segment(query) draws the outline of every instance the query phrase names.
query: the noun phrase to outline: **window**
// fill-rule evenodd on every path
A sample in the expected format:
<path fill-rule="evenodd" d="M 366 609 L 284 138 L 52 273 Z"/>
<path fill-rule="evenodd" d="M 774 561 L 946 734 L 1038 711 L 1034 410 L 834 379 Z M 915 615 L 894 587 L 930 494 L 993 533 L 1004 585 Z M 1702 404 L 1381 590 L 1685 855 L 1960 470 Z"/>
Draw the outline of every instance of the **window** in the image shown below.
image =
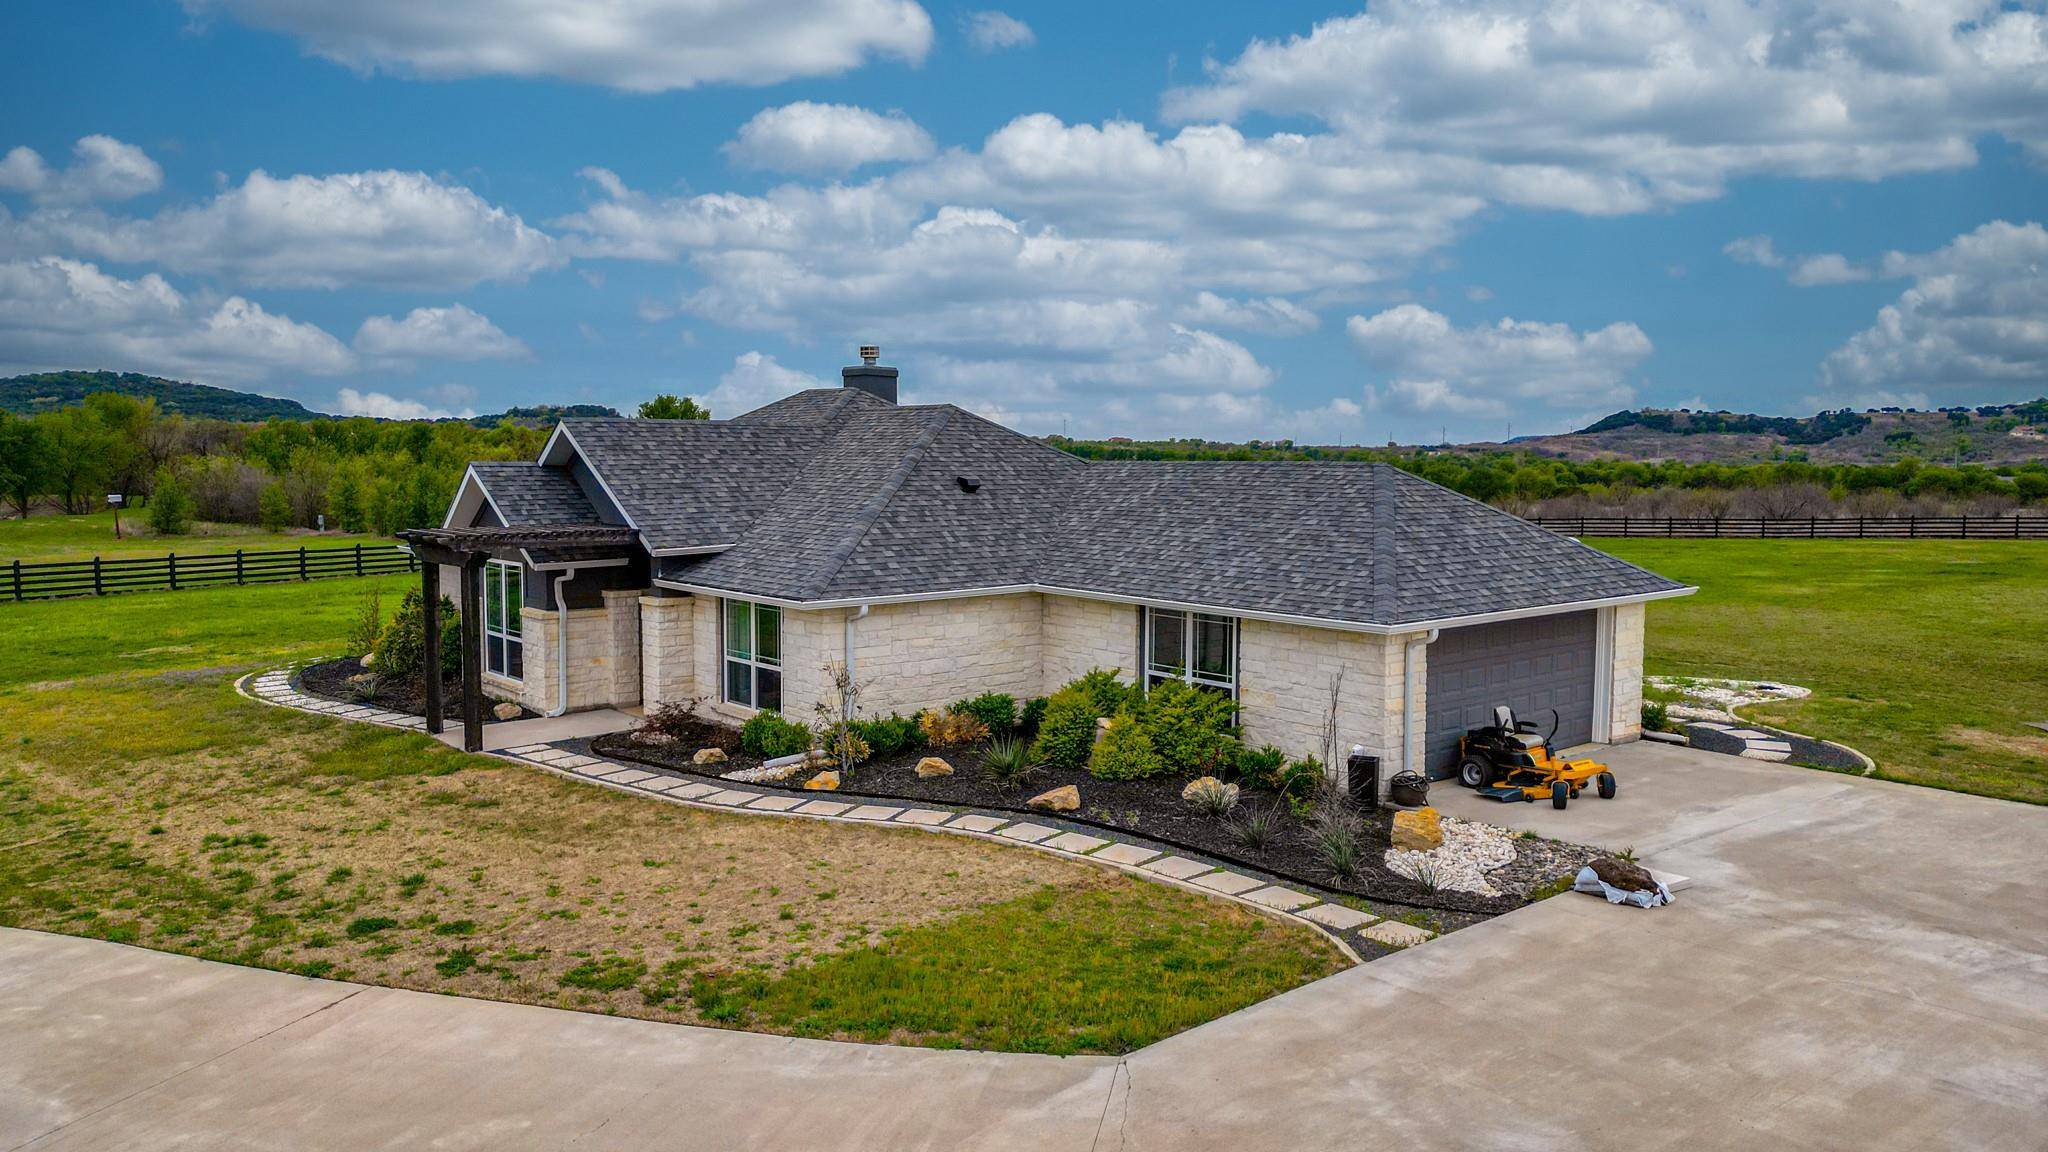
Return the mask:
<path fill-rule="evenodd" d="M 724 699 L 729 702 L 764 710 L 780 710 L 780 609 L 775 606 L 728 599 L 723 601 L 723 641 L 725 656 Z"/>
<path fill-rule="evenodd" d="M 489 672 L 514 679 L 523 679 L 522 609 L 523 605 L 523 568 L 519 564 L 493 560 L 488 562 L 480 574 L 483 585 L 485 667 Z"/>
<path fill-rule="evenodd" d="M 1148 688 L 1172 678 L 1200 688 L 1237 697 L 1237 619 L 1228 617 L 1171 610 L 1145 608 L 1145 681 Z"/>

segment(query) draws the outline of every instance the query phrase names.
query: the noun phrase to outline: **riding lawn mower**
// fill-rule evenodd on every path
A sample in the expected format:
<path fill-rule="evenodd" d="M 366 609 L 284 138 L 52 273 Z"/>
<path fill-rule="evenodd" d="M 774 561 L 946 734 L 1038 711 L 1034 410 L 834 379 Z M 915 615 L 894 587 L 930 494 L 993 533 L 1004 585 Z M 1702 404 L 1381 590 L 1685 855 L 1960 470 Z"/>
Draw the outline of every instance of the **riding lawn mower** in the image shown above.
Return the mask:
<path fill-rule="evenodd" d="M 1606 765 L 1592 759 L 1562 760 L 1550 745 L 1560 722 L 1555 708 L 1550 733 L 1538 736 L 1536 723 L 1517 719 L 1509 706 L 1501 705 L 1494 709 L 1494 725 L 1472 729 L 1460 737 L 1458 775 L 1461 784 L 1502 802 L 1533 802 L 1547 795 L 1556 809 L 1564 809 L 1591 781 L 1600 797 L 1608 800 L 1616 794 L 1616 779 Z"/>

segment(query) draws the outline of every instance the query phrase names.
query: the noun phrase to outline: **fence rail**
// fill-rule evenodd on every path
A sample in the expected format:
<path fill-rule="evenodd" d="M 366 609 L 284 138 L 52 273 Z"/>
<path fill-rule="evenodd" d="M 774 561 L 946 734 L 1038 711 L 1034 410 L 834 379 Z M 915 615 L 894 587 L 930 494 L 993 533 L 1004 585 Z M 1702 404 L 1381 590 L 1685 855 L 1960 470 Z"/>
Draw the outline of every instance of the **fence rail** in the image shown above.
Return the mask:
<path fill-rule="evenodd" d="M 0 562 L 0 598 L 20 600 L 117 594 L 123 592 L 253 584 L 416 571 L 416 558 L 394 545 L 355 545 L 351 547 L 286 549 L 128 558 L 95 558 L 77 561 L 26 563 L 19 560 Z"/>
<path fill-rule="evenodd" d="M 1552 531 L 1571 536 L 1642 538 L 1877 539 L 2048 540 L 2048 517 L 1969 517 L 1688 518 L 1590 517 L 1534 517 L 1531 522 Z"/>

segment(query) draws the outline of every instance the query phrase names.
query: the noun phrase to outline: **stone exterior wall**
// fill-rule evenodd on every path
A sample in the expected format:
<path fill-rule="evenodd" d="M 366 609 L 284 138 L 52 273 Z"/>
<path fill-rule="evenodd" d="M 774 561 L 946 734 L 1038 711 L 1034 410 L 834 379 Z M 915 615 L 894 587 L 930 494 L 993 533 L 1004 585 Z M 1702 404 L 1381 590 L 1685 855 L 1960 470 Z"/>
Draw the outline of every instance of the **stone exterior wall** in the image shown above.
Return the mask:
<path fill-rule="evenodd" d="M 627 707 L 640 704 L 642 699 L 642 683 L 639 596 L 638 590 L 605 590 L 602 594 L 607 616 L 606 667 L 609 674 L 607 701 L 612 707 Z"/>
<path fill-rule="evenodd" d="M 702 686 L 696 674 L 696 653 L 694 649 L 695 615 L 698 598 L 685 596 L 663 596 L 641 595 L 637 602 L 640 614 L 641 666 L 641 701 L 649 709 L 663 703 L 687 700 L 705 694 L 716 686 Z"/>
<path fill-rule="evenodd" d="M 1098 667 L 1118 670 L 1125 681 L 1135 682 L 1138 660 L 1138 607 L 1048 594 L 1043 596 L 1042 629 L 1043 671 L 1038 690 L 1018 695 L 1048 695 L 1063 685 Z"/>
<path fill-rule="evenodd" d="M 1253 746 L 1273 744 L 1293 757 L 1321 754 L 1332 683 L 1341 669 L 1337 709 L 1339 736 L 1345 750 L 1357 743 L 1381 758 L 1383 780 L 1399 769 L 1402 718 L 1407 714 L 1403 697 L 1403 639 L 1246 619 L 1240 625 L 1240 720 L 1244 740 Z M 1420 722 L 1427 710 L 1417 708 L 1413 739 L 1421 740 Z M 1418 658 L 1417 683 L 1426 683 L 1426 670 Z"/>
<path fill-rule="evenodd" d="M 569 616 L 569 711 L 608 706 L 613 702 L 612 612 L 601 608 L 570 611 Z M 559 649 L 557 612 L 525 607 L 522 614 L 524 681 L 523 701 L 528 708 L 545 713 L 556 709 L 559 677 L 555 663 Z"/>
<path fill-rule="evenodd" d="M 911 714 L 985 692 L 1006 692 L 1021 701 L 1044 693 L 1042 597 L 1034 593 L 875 605 L 868 616 L 854 624 L 856 678 L 864 684 L 860 710 L 863 715 Z M 843 629 L 848 609 L 822 613 L 841 647 L 824 659 L 843 661 Z"/>
<path fill-rule="evenodd" d="M 1609 736 L 1611 742 L 1619 743 L 1640 738 L 1647 605 L 1642 603 L 1619 605 L 1607 610 L 1613 614 L 1611 648 L 1612 680 L 1608 696 L 1610 709 Z"/>

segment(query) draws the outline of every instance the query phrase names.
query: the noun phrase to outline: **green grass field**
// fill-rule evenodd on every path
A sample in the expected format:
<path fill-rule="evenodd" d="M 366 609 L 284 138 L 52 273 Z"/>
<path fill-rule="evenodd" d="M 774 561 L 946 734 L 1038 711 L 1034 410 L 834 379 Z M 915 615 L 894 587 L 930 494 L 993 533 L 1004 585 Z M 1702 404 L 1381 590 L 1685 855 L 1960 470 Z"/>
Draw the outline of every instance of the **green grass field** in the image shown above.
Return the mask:
<path fill-rule="evenodd" d="M 0 519 L 0 563 L 18 559 L 26 563 L 107 557 L 160 556 L 171 551 L 181 555 L 284 548 L 349 546 L 358 543 L 390 543 L 385 537 L 302 531 L 272 533 L 244 524 L 194 523 L 191 534 L 169 537 L 153 535 L 139 509 L 121 515 L 122 539 L 114 538 L 112 512 L 104 511 L 79 516 L 39 515 L 26 520 L 12 517 Z"/>
<path fill-rule="evenodd" d="M 313 976 L 663 1020 L 858 1040 L 1050 1053 L 1124 1052 L 1343 968 L 1346 962 L 1319 936 L 1232 905 L 1040 853 L 944 835 L 697 811 L 585 785 L 492 757 L 464 755 L 419 735 L 270 707 L 234 693 L 235 672 L 338 650 L 369 587 L 382 588 L 387 613 L 411 578 L 399 576 L 0 605 L 0 810 L 0 922 Z"/>
<path fill-rule="evenodd" d="M 1814 689 L 1809 700 L 1746 710 L 1751 718 L 1853 746 L 1877 760 L 1882 778 L 2040 804 L 2048 802 L 2048 736 L 2021 723 L 2048 719 L 2048 544 L 2037 542 L 1885 541 L 1726 541 L 1593 540 L 1606 551 L 1702 589 L 1696 596 L 1650 605 L 1647 662 L 1649 673 L 1782 680 Z"/>

